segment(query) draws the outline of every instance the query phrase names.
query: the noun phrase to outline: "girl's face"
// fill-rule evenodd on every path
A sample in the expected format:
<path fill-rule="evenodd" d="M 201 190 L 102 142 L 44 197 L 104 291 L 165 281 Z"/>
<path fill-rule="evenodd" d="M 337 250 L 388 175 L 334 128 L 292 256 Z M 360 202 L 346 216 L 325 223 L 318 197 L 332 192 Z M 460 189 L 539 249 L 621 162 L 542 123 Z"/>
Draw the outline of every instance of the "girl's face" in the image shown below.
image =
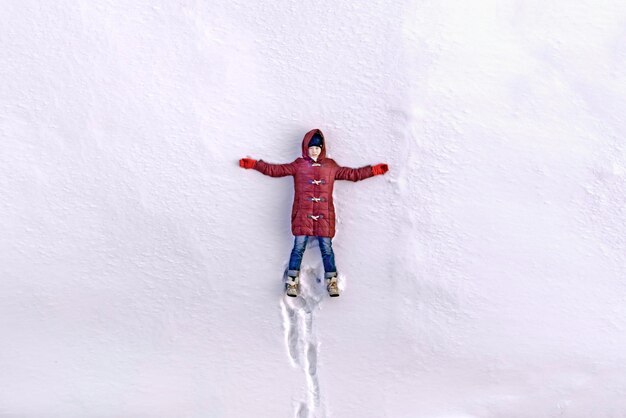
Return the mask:
<path fill-rule="evenodd" d="M 313 160 L 317 160 L 317 159 L 321 153 L 321 147 L 317 146 L 313 146 L 308 148 L 308 154 Z"/>

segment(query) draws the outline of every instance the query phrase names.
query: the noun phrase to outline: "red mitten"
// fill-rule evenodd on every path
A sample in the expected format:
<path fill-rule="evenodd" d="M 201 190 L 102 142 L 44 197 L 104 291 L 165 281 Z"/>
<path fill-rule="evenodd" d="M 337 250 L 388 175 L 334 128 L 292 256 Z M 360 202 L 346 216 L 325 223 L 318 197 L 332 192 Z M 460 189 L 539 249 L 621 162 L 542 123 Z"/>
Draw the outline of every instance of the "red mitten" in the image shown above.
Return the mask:
<path fill-rule="evenodd" d="M 372 167 L 372 171 L 374 175 L 381 175 L 385 174 L 388 170 L 388 165 L 386 164 L 378 164 Z"/>
<path fill-rule="evenodd" d="M 241 168 L 242 167 L 246 169 L 250 169 L 253 168 L 256 162 L 256 160 L 255 159 L 247 158 L 243 158 L 239 160 L 239 164 Z"/>

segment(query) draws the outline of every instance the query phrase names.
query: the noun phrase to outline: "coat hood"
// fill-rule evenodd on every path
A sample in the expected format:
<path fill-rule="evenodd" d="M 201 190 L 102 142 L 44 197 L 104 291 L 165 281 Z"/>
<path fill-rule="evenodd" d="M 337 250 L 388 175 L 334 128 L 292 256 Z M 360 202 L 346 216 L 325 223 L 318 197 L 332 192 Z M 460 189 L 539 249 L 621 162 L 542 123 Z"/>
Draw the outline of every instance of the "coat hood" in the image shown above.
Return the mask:
<path fill-rule="evenodd" d="M 319 161 L 325 158 L 326 154 L 326 149 L 328 145 L 323 133 L 320 129 L 312 129 L 305 134 L 302 143 L 302 157 L 306 159 L 311 159 L 308 155 L 308 145 L 310 141 L 315 133 L 319 133 L 323 140 L 323 144 L 320 155 L 319 154 L 318 161 Z"/>

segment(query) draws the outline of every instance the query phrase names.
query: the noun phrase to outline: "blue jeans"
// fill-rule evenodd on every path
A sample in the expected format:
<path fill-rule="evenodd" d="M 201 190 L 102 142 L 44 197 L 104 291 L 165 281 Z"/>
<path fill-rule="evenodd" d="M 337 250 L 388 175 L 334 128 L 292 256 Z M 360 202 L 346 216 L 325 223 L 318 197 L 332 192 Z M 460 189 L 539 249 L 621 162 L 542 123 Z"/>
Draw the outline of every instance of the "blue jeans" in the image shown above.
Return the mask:
<path fill-rule="evenodd" d="M 337 275 L 333 249 L 332 248 L 332 239 L 328 237 L 316 237 L 318 240 L 324 266 L 325 274 L 326 279 Z M 303 236 L 295 236 L 294 243 L 289 262 L 288 275 L 293 276 L 298 275 L 300 268 L 302 259 L 309 237 L 309 236 L 301 235 Z"/>

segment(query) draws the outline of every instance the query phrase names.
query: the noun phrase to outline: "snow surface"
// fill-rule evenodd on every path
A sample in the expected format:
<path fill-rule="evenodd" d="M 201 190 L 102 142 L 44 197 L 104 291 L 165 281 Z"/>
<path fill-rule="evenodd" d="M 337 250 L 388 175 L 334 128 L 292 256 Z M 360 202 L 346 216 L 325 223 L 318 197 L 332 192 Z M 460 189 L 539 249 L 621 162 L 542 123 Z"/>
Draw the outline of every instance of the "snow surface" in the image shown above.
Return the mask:
<path fill-rule="evenodd" d="M 388 417 L 451 418 L 626 417 L 626 70 L 626 1 L 455 0 L 338 2 L 334 1 L 61 1 L 9 0 L 0 4 L 0 185 L 0 417 Z M 281 281 L 293 239 L 290 233 L 291 178 L 274 179 L 238 167 L 237 160 L 247 155 L 273 162 L 290 162 L 299 155 L 302 136 L 311 128 L 321 128 L 329 139 L 329 155 L 346 167 L 388 162 L 390 173 L 361 182 L 335 184 L 339 231 L 333 241 L 344 293 L 332 300 L 316 280 L 323 272 L 316 242 L 311 243 L 303 262 L 304 298 L 284 300 Z"/>

